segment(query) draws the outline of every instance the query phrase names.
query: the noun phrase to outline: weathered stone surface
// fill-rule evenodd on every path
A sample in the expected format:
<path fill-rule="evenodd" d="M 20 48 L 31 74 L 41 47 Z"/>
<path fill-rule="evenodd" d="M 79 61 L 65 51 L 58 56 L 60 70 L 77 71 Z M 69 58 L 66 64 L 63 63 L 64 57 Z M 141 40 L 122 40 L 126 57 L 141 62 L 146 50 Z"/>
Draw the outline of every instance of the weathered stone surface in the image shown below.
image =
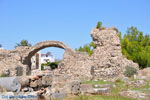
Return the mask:
<path fill-rule="evenodd" d="M 52 81 L 52 75 L 45 75 L 47 76 L 43 76 L 42 79 L 42 85 L 49 86 L 51 85 Z"/>
<path fill-rule="evenodd" d="M 138 71 L 138 75 L 137 78 L 139 79 L 150 80 L 150 67 L 146 67 L 148 68 L 145 68 L 141 70 Z"/>
<path fill-rule="evenodd" d="M 17 77 L 17 80 L 18 78 L 20 85 L 21 83 L 21 87 L 26 87 L 30 85 L 30 77 L 26 76 L 22 77 Z"/>
<path fill-rule="evenodd" d="M 132 87 L 138 88 L 144 86 L 145 84 L 144 80 L 136 80 L 134 81 L 128 81 L 127 84 L 128 85 Z"/>
<path fill-rule="evenodd" d="M 94 93 L 92 94 L 106 94 L 110 92 L 110 88 L 94 88 Z"/>
<path fill-rule="evenodd" d="M 33 88 L 29 87 L 26 87 L 22 89 L 22 92 L 33 92 L 34 91 Z"/>
<path fill-rule="evenodd" d="M 94 51 L 93 55 L 91 56 L 91 60 L 92 58 L 94 65 L 93 63 L 94 69 L 94 78 L 99 79 L 109 79 L 119 77 L 122 75 L 125 69 L 125 67 L 130 66 L 135 68 L 138 69 L 138 65 L 129 60 L 128 60 L 124 57 L 123 56 L 121 52 L 121 48 L 120 41 L 117 32 L 118 31 L 114 28 L 106 28 L 104 29 L 95 29 L 93 30 L 91 35 L 92 35 L 93 40 L 97 47 L 96 48 Z"/>
<path fill-rule="evenodd" d="M 42 80 L 40 78 L 39 80 L 31 81 L 30 83 L 30 87 L 34 87 L 33 88 L 42 86 Z"/>
<path fill-rule="evenodd" d="M 21 88 L 21 85 L 16 77 L 3 77 L 5 78 L 0 78 L 0 86 L 3 87 L 9 91 L 18 92 L 19 92 Z"/>

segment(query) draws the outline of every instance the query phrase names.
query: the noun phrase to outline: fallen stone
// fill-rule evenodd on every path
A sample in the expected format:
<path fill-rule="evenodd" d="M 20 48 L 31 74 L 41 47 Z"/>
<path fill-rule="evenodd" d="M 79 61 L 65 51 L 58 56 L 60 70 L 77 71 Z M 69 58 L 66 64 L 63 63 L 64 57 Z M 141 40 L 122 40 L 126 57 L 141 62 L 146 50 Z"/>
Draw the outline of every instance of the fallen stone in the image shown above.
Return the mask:
<path fill-rule="evenodd" d="M 30 85 L 29 82 L 30 82 L 30 78 L 26 76 L 22 76 L 24 77 L 17 77 L 17 78 L 19 81 L 21 85 L 21 87 L 26 87 Z"/>
<path fill-rule="evenodd" d="M 97 84 L 92 87 L 97 88 L 109 88 L 107 87 L 111 88 L 114 86 L 111 84 Z"/>
<path fill-rule="evenodd" d="M 27 87 L 24 88 L 20 91 L 25 92 L 33 92 L 34 91 L 33 88 Z"/>
<path fill-rule="evenodd" d="M 52 81 L 52 76 L 50 75 L 46 75 L 48 76 L 43 76 L 42 79 L 42 85 L 48 86 L 51 85 Z"/>
<path fill-rule="evenodd" d="M 103 94 L 110 93 L 110 88 L 94 88 L 94 94 Z"/>
<path fill-rule="evenodd" d="M 18 92 L 20 91 L 21 87 L 21 85 L 16 77 L 2 77 L 4 78 L 0 78 L 0 86 L 3 87 L 9 91 Z"/>
<path fill-rule="evenodd" d="M 35 80 L 30 82 L 30 87 L 35 88 L 39 86 L 40 88 L 42 85 L 42 80 L 40 78 L 39 80 Z"/>

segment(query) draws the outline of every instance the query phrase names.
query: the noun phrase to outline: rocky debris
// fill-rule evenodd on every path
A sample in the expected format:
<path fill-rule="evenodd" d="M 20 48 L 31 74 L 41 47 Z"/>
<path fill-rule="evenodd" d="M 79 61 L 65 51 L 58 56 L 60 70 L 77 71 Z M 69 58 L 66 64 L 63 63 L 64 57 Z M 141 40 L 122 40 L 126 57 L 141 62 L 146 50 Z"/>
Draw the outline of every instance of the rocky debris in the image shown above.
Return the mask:
<path fill-rule="evenodd" d="M 62 92 L 63 90 L 64 93 L 73 94 L 79 94 L 80 92 L 80 88 L 81 82 L 78 80 L 69 79 L 69 76 L 58 76 L 60 75 L 53 77 L 52 85 L 51 90 L 53 93 L 58 92 Z"/>
<path fill-rule="evenodd" d="M 34 91 L 33 88 L 29 87 L 24 87 L 26 88 L 22 88 L 22 92 L 33 92 Z"/>
<path fill-rule="evenodd" d="M 16 77 L 2 77 L 4 78 L 0 78 L 0 86 L 5 88 L 6 90 L 7 88 L 7 91 L 19 92 L 21 88 L 21 85 Z"/>
<path fill-rule="evenodd" d="M 146 67 L 148 68 L 145 68 L 141 70 L 138 71 L 138 75 L 143 76 L 150 76 L 150 67 Z"/>
<path fill-rule="evenodd" d="M 145 84 L 144 80 L 137 80 L 133 81 L 128 81 L 126 84 L 129 86 L 137 88 L 144 86 Z"/>
<path fill-rule="evenodd" d="M 19 80 L 19 84 L 20 82 L 22 89 L 24 87 L 28 87 L 30 84 L 30 77 L 28 76 L 22 76 L 24 77 L 21 76 L 16 78 Z"/>
<path fill-rule="evenodd" d="M 22 81 L 22 85 L 24 86 L 21 86 L 26 88 L 24 89 L 27 90 L 28 90 L 26 87 L 30 87 L 33 88 L 34 91 L 37 91 L 42 89 L 43 88 L 47 88 L 45 87 L 51 86 L 52 80 L 52 75 L 46 75 L 40 76 L 42 75 L 36 75 L 38 76 L 34 76 L 26 77 L 28 78 L 23 80 L 25 81 Z"/>
<path fill-rule="evenodd" d="M 143 69 L 138 71 L 138 74 L 137 79 L 139 79 L 150 80 L 150 67 L 145 68 Z"/>
<path fill-rule="evenodd" d="M 41 80 L 35 80 L 30 82 L 30 87 L 34 88 L 39 87 L 42 85 Z"/>
<path fill-rule="evenodd" d="M 132 90 L 128 91 L 124 91 L 120 92 L 121 97 L 122 96 L 134 98 L 140 99 L 149 100 L 150 98 L 150 94 L 148 93 L 144 93 L 140 91 L 135 91 Z"/>
<path fill-rule="evenodd" d="M 52 82 L 52 75 L 45 75 L 47 76 L 43 76 L 42 79 L 42 85 L 46 86 L 50 86 Z"/>

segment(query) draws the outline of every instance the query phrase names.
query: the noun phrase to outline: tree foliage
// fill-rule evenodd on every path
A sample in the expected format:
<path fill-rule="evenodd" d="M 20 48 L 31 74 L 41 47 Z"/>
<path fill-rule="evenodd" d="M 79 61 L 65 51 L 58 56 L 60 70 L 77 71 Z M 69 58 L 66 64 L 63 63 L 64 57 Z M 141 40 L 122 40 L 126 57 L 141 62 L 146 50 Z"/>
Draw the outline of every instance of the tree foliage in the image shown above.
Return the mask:
<path fill-rule="evenodd" d="M 19 44 L 18 42 L 15 47 L 22 46 L 33 46 L 26 40 L 21 40 Z"/>
<path fill-rule="evenodd" d="M 93 43 L 95 42 L 92 42 L 83 46 L 81 46 L 77 49 L 75 50 L 77 51 L 86 52 L 91 56 L 93 53 L 93 49 L 97 48 L 95 47 L 97 46 Z"/>
<path fill-rule="evenodd" d="M 41 66 L 41 70 L 44 70 L 44 66 L 48 66 L 53 70 L 57 68 L 58 68 L 58 66 L 59 62 L 45 62 L 47 63 L 43 63 Z"/>
<path fill-rule="evenodd" d="M 150 36 L 148 35 L 144 35 L 143 32 L 139 31 L 137 28 L 132 26 L 133 27 L 131 27 L 127 29 L 127 33 L 122 37 L 124 38 L 121 38 L 121 42 L 122 50 L 123 55 L 124 55 L 129 59 L 133 60 L 133 61 L 138 63 L 140 67 L 140 68 L 144 68 L 149 66 L 150 68 Z"/>
<path fill-rule="evenodd" d="M 0 49 L 2 46 L 2 44 L 0 44 Z"/>

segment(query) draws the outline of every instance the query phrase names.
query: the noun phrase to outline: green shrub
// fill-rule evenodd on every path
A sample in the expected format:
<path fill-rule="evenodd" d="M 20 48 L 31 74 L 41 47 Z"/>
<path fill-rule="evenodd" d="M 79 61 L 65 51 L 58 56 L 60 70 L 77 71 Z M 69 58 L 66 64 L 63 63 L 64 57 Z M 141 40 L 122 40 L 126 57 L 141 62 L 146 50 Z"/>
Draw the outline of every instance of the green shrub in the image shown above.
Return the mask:
<path fill-rule="evenodd" d="M 102 22 L 98 22 L 96 28 L 98 29 L 102 27 Z"/>
<path fill-rule="evenodd" d="M 125 71 L 124 74 L 125 76 L 130 77 L 134 75 L 135 74 L 137 74 L 137 70 L 135 68 L 128 66 L 127 66 Z"/>
<path fill-rule="evenodd" d="M 58 68 L 58 63 L 60 62 L 45 62 L 47 63 L 43 63 L 41 66 L 41 70 L 44 70 L 44 67 L 47 66 L 48 66 L 53 70 L 57 68 Z"/>
<path fill-rule="evenodd" d="M 50 66 L 52 70 L 58 68 L 58 63 L 56 62 L 52 62 L 50 65 Z"/>

